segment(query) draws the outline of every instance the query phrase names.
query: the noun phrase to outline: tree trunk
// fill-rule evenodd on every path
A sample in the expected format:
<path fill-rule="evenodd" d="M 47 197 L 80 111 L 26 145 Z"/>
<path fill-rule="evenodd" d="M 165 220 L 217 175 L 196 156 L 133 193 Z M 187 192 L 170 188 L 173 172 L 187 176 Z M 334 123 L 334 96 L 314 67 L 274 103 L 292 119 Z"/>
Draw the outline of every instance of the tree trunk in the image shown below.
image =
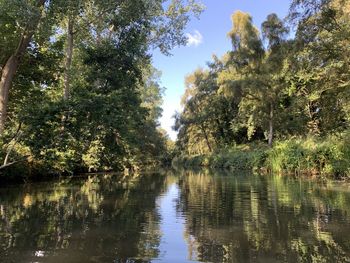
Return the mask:
<path fill-rule="evenodd" d="M 272 102 L 270 105 L 270 113 L 269 124 L 269 128 L 268 143 L 269 147 L 272 147 L 274 137 L 273 132 L 274 134 L 274 124 L 273 126 L 274 122 L 273 123 L 274 119 L 274 110 Z"/>
<path fill-rule="evenodd" d="M 64 92 L 63 96 L 64 100 L 68 100 L 70 96 L 70 87 L 71 71 L 73 52 L 74 43 L 73 32 L 74 22 L 72 16 L 69 16 L 68 21 L 67 34 L 67 38 L 66 59 L 65 65 L 64 84 Z"/>
<path fill-rule="evenodd" d="M 9 96 L 10 89 L 15 75 L 18 69 L 21 60 L 25 54 L 27 48 L 31 40 L 35 30 L 37 27 L 41 18 L 41 15 L 39 15 L 30 20 L 21 36 L 20 40 L 17 47 L 15 51 L 9 58 L 6 62 L 4 67 L 2 68 L 0 84 L 0 134 L 2 133 L 5 127 L 7 116 L 7 111 Z M 39 0 L 38 3 L 39 8 L 43 7 L 46 1 L 47 0 Z"/>
<path fill-rule="evenodd" d="M 203 132 L 206 142 L 208 148 L 211 153 L 212 151 L 212 150 L 208 137 L 207 133 L 203 125 L 201 125 L 201 128 Z"/>
<path fill-rule="evenodd" d="M 14 136 L 10 141 L 7 147 L 6 148 L 6 152 L 7 152 L 4 160 L 3 165 L 7 165 L 10 155 L 13 149 L 20 138 L 22 134 L 21 133 L 21 129 L 22 123 L 20 123 L 17 130 L 15 135 Z"/>
<path fill-rule="evenodd" d="M 13 79 L 18 68 L 19 62 L 19 55 L 15 54 L 8 59 L 2 71 L 1 79 L 0 84 L 0 134 L 4 132 L 2 131 L 4 130 L 7 117 L 7 108 L 9 96 L 9 92 L 12 82 Z"/>
<path fill-rule="evenodd" d="M 16 161 L 14 161 L 10 163 L 5 164 L 7 165 L 2 165 L 0 166 L 0 170 L 2 170 L 11 166 L 18 163 L 22 162 L 27 161 L 29 156 L 26 156 L 21 159 Z"/>

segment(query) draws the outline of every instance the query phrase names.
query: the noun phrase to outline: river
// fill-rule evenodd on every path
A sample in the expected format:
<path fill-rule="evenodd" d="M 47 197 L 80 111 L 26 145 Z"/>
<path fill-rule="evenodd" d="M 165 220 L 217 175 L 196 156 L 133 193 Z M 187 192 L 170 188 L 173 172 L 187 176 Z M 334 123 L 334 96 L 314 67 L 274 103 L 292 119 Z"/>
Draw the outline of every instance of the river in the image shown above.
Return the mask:
<path fill-rule="evenodd" d="M 115 175 L 101 175 L 14 186 L 0 187 L 0 262 L 64 262 L 124 262 L 267 262 L 350 262 L 350 184 L 338 182 L 322 182 L 309 179 L 295 178 L 284 176 L 260 175 L 223 171 L 183 171 L 149 174 L 128 179 Z"/>

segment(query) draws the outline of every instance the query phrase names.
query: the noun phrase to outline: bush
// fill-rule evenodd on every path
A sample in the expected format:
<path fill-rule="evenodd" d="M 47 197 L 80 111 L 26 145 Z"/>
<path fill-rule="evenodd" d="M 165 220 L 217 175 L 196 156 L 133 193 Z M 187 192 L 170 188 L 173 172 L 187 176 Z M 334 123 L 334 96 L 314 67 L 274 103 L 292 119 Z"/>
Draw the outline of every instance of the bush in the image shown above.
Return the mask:
<path fill-rule="evenodd" d="M 286 140 L 275 142 L 274 146 L 271 150 L 265 145 L 259 144 L 241 145 L 228 149 L 224 149 L 207 155 L 185 156 L 178 156 L 173 161 L 174 166 L 193 167 L 203 166 L 214 168 L 224 168 L 244 170 L 258 170 L 263 168 L 275 173 L 286 173 L 315 175 L 339 178 L 350 177 L 350 138 L 350 131 L 342 134 L 329 136 L 325 139 L 312 137 L 304 138 L 293 138 Z"/>
<path fill-rule="evenodd" d="M 201 166 L 215 168 L 225 168 L 247 170 L 262 168 L 264 165 L 267 154 L 266 153 L 266 147 L 262 147 L 261 149 L 256 149 L 252 150 L 252 148 L 248 146 L 242 146 L 229 149 L 227 149 L 220 151 L 207 155 L 200 155 L 190 156 L 186 155 L 178 156 L 174 158 L 172 164 L 176 167 L 181 166 L 186 168 L 191 167 L 199 167 Z"/>
<path fill-rule="evenodd" d="M 303 140 L 301 139 L 292 139 L 276 143 L 273 149 L 269 151 L 266 165 L 274 172 L 303 173 L 325 176 L 342 177 L 350 177 L 350 148 L 347 142 L 350 139 L 348 134 L 330 136 L 323 140 L 312 137 Z"/>

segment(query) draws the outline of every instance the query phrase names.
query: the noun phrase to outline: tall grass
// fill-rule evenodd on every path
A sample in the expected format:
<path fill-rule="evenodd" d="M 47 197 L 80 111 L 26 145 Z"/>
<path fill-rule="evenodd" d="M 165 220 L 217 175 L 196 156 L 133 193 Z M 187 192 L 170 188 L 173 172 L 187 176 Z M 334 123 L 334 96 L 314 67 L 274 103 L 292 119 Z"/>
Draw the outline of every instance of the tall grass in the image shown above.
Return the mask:
<path fill-rule="evenodd" d="M 221 168 L 227 168 L 245 170 L 259 169 L 259 168 L 263 167 L 267 156 L 267 147 L 262 145 L 243 145 L 232 148 L 221 150 L 215 152 L 210 154 L 202 155 L 192 155 L 194 156 L 183 155 L 175 157 L 172 162 L 173 166 L 192 167 L 197 167 L 204 166 L 202 167 Z"/>
<path fill-rule="evenodd" d="M 275 142 L 274 146 L 271 150 L 265 145 L 259 144 L 243 145 L 234 147 L 230 149 L 224 149 L 207 155 L 185 156 L 179 156 L 173 159 L 173 166 L 194 167 L 198 167 L 202 166 L 216 168 L 226 168 L 244 170 L 260 170 L 269 171 L 274 173 L 318 175 L 316 176 L 339 178 L 350 178 L 350 131 L 339 135 L 332 135 L 325 138 L 308 137 L 306 138 L 293 138 L 286 140 Z"/>
<path fill-rule="evenodd" d="M 311 137 L 304 139 L 291 139 L 277 142 L 274 146 L 274 148 L 268 152 L 268 156 L 265 165 L 274 172 L 283 173 L 283 172 L 305 174 L 318 175 L 330 177 L 350 177 L 350 133 L 345 133 L 341 135 L 333 135 L 323 139 Z"/>

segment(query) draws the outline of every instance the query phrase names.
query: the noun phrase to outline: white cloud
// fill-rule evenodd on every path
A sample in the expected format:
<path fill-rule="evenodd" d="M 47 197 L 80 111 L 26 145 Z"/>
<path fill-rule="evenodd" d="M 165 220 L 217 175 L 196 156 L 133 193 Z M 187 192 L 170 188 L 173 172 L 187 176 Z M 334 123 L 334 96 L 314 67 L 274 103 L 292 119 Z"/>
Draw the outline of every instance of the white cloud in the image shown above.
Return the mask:
<path fill-rule="evenodd" d="M 199 31 L 197 30 L 195 30 L 193 34 L 189 33 L 186 34 L 186 36 L 188 40 L 187 41 L 187 46 L 193 46 L 197 47 L 198 46 L 202 43 L 203 43 L 203 37 Z"/>

